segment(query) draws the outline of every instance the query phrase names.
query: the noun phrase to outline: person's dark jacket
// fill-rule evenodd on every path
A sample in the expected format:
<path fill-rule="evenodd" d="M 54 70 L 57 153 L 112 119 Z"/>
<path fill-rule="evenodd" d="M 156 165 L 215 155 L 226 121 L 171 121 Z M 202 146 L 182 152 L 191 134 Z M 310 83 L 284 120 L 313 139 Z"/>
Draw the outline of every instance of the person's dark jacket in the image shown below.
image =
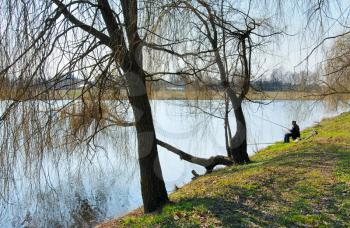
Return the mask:
<path fill-rule="evenodd" d="M 290 132 L 291 132 L 292 135 L 291 135 L 294 141 L 295 139 L 300 137 L 300 130 L 298 125 L 297 125 L 293 126 L 293 127 Z"/>

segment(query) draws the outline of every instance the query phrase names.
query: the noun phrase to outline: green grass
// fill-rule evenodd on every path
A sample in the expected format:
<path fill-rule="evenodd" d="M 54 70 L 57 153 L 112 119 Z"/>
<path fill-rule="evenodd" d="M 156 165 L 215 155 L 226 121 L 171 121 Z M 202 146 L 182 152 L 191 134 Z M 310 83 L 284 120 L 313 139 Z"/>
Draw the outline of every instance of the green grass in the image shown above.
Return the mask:
<path fill-rule="evenodd" d="M 350 113 L 345 113 L 335 118 L 323 120 L 320 124 L 301 133 L 306 137 L 314 128 L 319 134 L 307 140 L 289 144 L 277 143 L 259 152 L 251 158 L 253 162 L 247 165 L 227 167 L 201 177 L 181 188 L 170 196 L 172 204 L 168 205 L 159 213 L 144 215 L 139 210 L 124 217 L 107 223 L 101 226 L 110 227 L 224 227 L 252 226 L 293 227 L 297 226 L 316 227 L 350 227 Z"/>

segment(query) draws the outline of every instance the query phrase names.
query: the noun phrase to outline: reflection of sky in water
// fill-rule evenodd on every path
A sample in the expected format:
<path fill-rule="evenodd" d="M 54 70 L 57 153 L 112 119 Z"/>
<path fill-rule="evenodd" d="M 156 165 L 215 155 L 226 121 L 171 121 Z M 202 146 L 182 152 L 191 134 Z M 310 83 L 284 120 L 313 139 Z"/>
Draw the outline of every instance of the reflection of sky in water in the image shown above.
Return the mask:
<path fill-rule="evenodd" d="M 49 156 L 44 160 L 41 176 L 35 181 L 26 179 L 25 171 L 18 168 L 16 175 L 16 186 L 10 189 L 10 204 L 2 202 L 0 214 L 0 223 L 4 226 L 12 226 L 16 227 L 25 225 L 44 226 L 79 224 L 79 219 L 76 214 L 86 202 L 95 213 L 98 220 L 109 219 L 127 212 L 141 205 L 141 198 L 137 160 L 135 153 L 135 138 L 134 131 L 128 127 L 128 142 L 130 149 L 133 153 L 126 158 L 117 155 L 123 152 L 123 146 L 114 146 L 113 144 L 125 143 L 125 140 L 113 140 L 113 137 L 101 137 L 100 143 L 106 149 L 88 158 L 73 155 L 70 159 L 61 158 L 60 162 L 52 162 Z M 224 143 L 224 129 L 222 120 L 204 115 L 199 111 L 189 107 L 188 101 L 155 101 L 152 105 L 158 138 L 196 156 L 207 157 L 217 154 L 226 154 Z M 275 101 L 268 105 L 262 105 L 258 103 L 245 103 L 244 108 L 248 130 L 249 155 L 268 145 L 258 143 L 270 143 L 282 140 L 284 134 L 286 130 L 264 119 L 266 119 L 290 128 L 291 120 L 296 120 L 302 129 L 311 126 L 325 117 L 334 115 L 339 112 L 328 112 L 322 103 L 310 101 Z M 205 172 L 202 167 L 180 160 L 179 157 L 158 146 L 162 168 L 168 191 L 173 191 L 175 185 L 182 186 L 191 180 L 191 170 L 195 169 L 199 174 Z M 204 101 L 199 101 L 200 106 L 207 111 L 214 111 L 219 101 L 214 101 L 210 104 Z M 232 116 L 230 120 L 234 134 L 235 123 Z M 214 115 L 221 115 L 218 109 Z"/>

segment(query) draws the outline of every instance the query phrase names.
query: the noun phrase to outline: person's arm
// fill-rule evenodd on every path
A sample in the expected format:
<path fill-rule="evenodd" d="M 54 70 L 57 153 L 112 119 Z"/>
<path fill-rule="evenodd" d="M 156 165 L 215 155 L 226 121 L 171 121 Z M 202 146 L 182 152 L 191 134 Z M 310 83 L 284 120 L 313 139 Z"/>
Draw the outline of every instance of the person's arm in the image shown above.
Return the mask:
<path fill-rule="evenodd" d="M 298 132 L 297 131 L 295 127 L 293 126 L 291 130 L 289 131 L 293 134 Z"/>

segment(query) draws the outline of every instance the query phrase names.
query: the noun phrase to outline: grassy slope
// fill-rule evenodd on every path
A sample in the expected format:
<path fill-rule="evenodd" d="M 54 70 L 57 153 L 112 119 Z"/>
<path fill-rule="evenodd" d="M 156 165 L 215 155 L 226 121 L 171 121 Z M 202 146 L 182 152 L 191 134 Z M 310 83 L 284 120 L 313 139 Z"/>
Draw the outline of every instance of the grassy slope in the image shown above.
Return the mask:
<path fill-rule="evenodd" d="M 313 128 L 320 133 L 311 139 L 297 143 L 284 144 L 278 143 L 259 152 L 252 158 L 253 162 L 249 165 L 229 167 L 199 178 L 174 193 L 170 197 L 174 204 L 166 206 L 160 214 L 142 215 L 140 208 L 119 220 L 111 221 L 101 226 L 106 227 L 120 227 L 124 226 L 139 227 L 204 227 L 257 226 L 350 226 L 350 112 L 334 118 L 325 120 Z M 312 129 L 304 130 L 302 135 L 307 136 Z"/>

